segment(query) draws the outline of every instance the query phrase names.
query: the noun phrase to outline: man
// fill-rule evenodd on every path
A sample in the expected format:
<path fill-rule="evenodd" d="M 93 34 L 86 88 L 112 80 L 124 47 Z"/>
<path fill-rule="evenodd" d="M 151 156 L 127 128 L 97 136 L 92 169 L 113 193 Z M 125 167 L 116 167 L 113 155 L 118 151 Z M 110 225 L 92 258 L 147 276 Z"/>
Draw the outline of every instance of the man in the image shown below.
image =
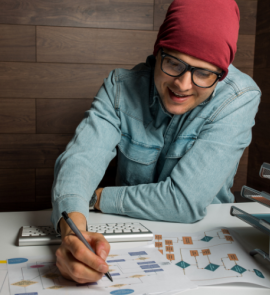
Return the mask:
<path fill-rule="evenodd" d="M 145 64 L 140 64 L 131 70 L 117 69 L 111 73 L 102 86 L 85 118 L 78 127 L 74 137 L 63 154 L 58 158 L 55 167 L 55 179 L 52 196 L 53 208 L 52 220 L 55 228 L 61 231 L 63 243 L 57 251 L 57 265 L 64 276 L 82 283 L 98 280 L 109 269 L 105 261 L 109 251 L 109 246 L 104 237 L 98 234 L 86 232 L 89 203 L 102 212 L 126 215 L 136 218 L 188 223 L 196 222 L 205 216 L 207 206 L 212 203 L 226 203 L 235 201 L 233 195 L 230 191 L 241 155 L 251 140 L 251 130 L 258 107 L 261 93 L 254 81 L 231 65 L 236 51 L 239 25 L 239 10 L 234 0 L 175 0 L 170 6 L 163 24 L 160 29 L 154 49 L 154 56 L 149 56 Z M 61 211 L 67 211 L 97 253 L 93 254 L 74 236 L 61 218 Z M 116 156 L 116 147 L 118 155 L 118 168 L 115 187 L 97 188 L 109 163 Z"/>

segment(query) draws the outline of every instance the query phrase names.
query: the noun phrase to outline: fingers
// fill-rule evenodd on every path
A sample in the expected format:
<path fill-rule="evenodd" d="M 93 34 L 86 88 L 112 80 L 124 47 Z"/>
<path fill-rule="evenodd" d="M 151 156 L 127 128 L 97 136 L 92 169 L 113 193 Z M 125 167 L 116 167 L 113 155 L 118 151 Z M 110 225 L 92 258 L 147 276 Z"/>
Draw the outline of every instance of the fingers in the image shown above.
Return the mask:
<path fill-rule="evenodd" d="M 102 235 L 94 233 L 83 232 L 82 233 L 95 251 L 97 251 L 97 255 L 91 252 L 77 237 L 73 235 L 69 235 L 63 238 L 62 244 L 56 252 L 57 261 L 56 264 L 60 271 L 63 276 L 68 279 L 71 279 L 79 283 L 94 282 L 98 280 L 102 277 L 104 273 L 108 272 L 108 266 L 102 257 L 107 257 L 110 249 L 110 247 L 107 241 Z"/>
<path fill-rule="evenodd" d="M 103 235 L 95 233 L 91 233 L 91 235 L 85 235 L 86 240 L 87 240 L 97 255 L 103 259 L 105 261 L 110 251 L 110 245 Z"/>
<path fill-rule="evenodd" d="M 103 274 L 95 271 L 91 269 L 90 268 L 74 258 L 71 253 L 60 247 L 59 250 L 62 252 L 59 256 L 59 252 L 57 255 L 57 259 L 56 264 L 60 271 L 63 276 L 67 279 L 73 280 L 81 284 L 89 282 L 93 282 L 97 281 L 102 278 Z"/>

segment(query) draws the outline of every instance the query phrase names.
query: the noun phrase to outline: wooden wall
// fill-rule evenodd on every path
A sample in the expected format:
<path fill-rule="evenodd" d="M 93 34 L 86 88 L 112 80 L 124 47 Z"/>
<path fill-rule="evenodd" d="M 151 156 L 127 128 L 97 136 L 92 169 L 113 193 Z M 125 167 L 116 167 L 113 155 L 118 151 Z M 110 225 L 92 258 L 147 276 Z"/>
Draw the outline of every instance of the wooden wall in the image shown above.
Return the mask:
<path fill-rule="evenodd" d="M 254 71 L 254 78 L 262 92 L 262 96 L 258 114 L 257 115 L 256 124 L 253 131 L 253 140 L 250 148 L 250 152 L 248 160 L 248 172 L 247 185 L 260 191 L 266 191 L 270 193 L 270 180 L 259 178 L 259 171 L 262 164 L 264 162 L 270 163 L 270 0 L 258 0 L 258 12 L 256 38 L 255 56 Z"/>
<path fill-rule="evenodd" d="M 0 211 L 32 210 L 50 207 L 50 191 L 53 179 L 53 166 L 58 155 L 64 150 L 76 127 L 83 117 L 84 111 L 90 108 L 91 103 L 103 80 L 111 70 L 117 67 L 131 68 L 136 64 L 145 60 L 152 52 L 158 29 L 162 22 L 171 0 L 63 0 L 54 1 L 33 0 L 0 0 Z M 253 77 L 253 66 L 256 26 L 257 0 L 237 0 L 241 14 L 240 34 L 237 54 L 233 65 Z M 248 150 L 246 150 L 239 166 L 233 190 L 238 192 L 242 185 L 246 183 Z M 114 177 L 114 162 L 101 185 L 111 184 Z"/>

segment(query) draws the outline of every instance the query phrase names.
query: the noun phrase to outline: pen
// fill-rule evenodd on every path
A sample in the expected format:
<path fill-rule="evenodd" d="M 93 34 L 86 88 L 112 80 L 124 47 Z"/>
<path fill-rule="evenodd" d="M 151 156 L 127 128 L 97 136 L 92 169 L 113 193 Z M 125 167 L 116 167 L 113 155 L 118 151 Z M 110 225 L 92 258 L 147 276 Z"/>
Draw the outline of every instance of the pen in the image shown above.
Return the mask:
<path fill-rule="evenodd" d="M 72 220 L 64 210 L 62 213 L 62 215 L 64 219 L 67 223 L 71 229 L 75 234 L 84 244 L 91 252 L 95 254 L 95 252 L 86 240 Z M 109 272 L 108 272 L 106 273 L 105 274 L 108 279 L 109 279 L 113 282 L 112 278 Z"/>

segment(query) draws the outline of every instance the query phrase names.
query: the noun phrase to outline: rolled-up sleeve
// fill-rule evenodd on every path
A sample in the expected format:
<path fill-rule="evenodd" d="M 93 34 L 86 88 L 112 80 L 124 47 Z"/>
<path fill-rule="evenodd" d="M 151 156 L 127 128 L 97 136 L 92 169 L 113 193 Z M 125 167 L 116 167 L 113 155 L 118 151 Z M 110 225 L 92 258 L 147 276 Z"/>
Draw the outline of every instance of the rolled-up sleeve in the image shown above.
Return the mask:
<path fill-rule="evenodd" d="M 77 128 L 74 136 L 67 146 L 66 150 L 56 159 L 54 174 L 54 181 L 52 189 L 52 200 L 53 210 L 51 220 L 56 230 L 63 211 L 69 212 L 81 212 L 88 221 L 89 205 L 89 200 L 103 177 L 110 162 L 116 155 L 116 147 L 121 138 L 120 121 L 115 103 L 117 100 L 117 86 L 114 70 L 104 82 L 93 102 L 90 110 L 86 112 L 84 118 Z"/>

